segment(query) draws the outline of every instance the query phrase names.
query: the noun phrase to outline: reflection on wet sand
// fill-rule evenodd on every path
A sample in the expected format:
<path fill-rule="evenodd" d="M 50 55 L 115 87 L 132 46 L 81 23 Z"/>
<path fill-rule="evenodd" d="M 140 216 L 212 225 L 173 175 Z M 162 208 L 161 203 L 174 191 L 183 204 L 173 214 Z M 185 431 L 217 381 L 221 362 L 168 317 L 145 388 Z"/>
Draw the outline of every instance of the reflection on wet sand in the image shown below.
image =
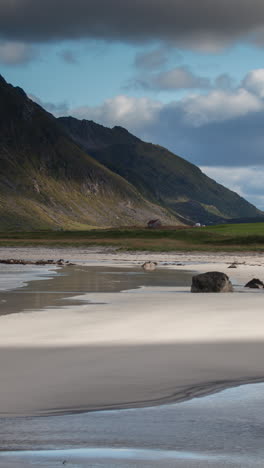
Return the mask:
<path fill-rule="evenodd" d="M 221 468 L 262 468 L 264 456 L 262 432 L 263 422 L 263 396 L 264 384 L 239 386 L 216 394 L 178 404 L 167 405 L 151 408 L 86 413 L 54 417 L 0 420 L 0 436 L 3 441 L 2 446 L 5 451 L 0 454 L 0 468 L 48 467 L 67 466 L 77 468 Z"/>
<path fill-rule="evenodd" d="M 154 272 L 144 272 L 140 267 L 136 268 L 124 268 L 93 266 L 94 267 L 82 266 L 70 266 L 59 269 L 55 276 L 45 280 L 39 280 L 31 281 L 28 285 L 18 289 L 10 291 L 0 292 L 0 315 L 4 315 L 29 310 L 36 310 L 62 306 L 65 305 L 77 305 L 81 302 L 72 298 L 90 292 L 119 292 L 123 290 L 135 289 L 141 286 L 186 286 L 190 284 L 191 273 L 182 271 L 178 272 L 174 270 L 159 269 Z"/>

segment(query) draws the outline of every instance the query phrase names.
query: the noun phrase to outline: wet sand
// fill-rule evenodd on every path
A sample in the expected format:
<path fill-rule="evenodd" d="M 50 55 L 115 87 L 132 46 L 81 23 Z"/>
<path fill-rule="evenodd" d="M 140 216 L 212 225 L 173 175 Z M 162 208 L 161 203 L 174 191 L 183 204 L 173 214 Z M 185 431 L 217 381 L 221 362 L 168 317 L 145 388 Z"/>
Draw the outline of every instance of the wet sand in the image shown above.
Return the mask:
<path fill-rule="evenodd" d="M 64 465 L 77 468 L 181 468 L 235 468 L 250 468 L 263 467 L 264 452 L 263 441 L 263 418 L 264 384 L 243 386 L 223 391 L 217 394 L 180 403 L 148 408 L 75 414 L 56 417 L 7 419 L 0 419 L 0 435 L 2 450 L 0 454 L 0 468 L 58 467 Z"/>
<path fill-rule="evenodd" d="M 75 297 L 88 293 L 117 292 L 129 289 L 136 289 L 143 285 L 148 286 L 174 286 L 175 284 L 185 286 L 190 284 L 192 273 L 183 271 L 173 271 L 164 267 L 152 272 L 144 272 L 139 265 L 122 267 L 102 266 L 87 267 L 86 265 L 79 265 L 63 267 L 45 267 L 6 265 L 0 265 L 0 288 L 3 284 L 3 290 L 0 289 L 0 316 L 25 311 L 35 311 L 65 306 L 78 306 L 85 298 L 75 299 Z M 9 289 L 4 292 L 4 287 Z"/>
<path fill-rule="evenodd" d="M 264 379 L 264 367 L 263 363 L 264 339 L 263 291 L 245 292 L 240 285 L 254 276 L 263 274 L 263 258 L 251 257 L 248 265 L 239 265 L 237 270 L 228 270 L 227 257 L 214 258 L 214 262 L 206 262 L 206 257 L 182 257 L 186 264 L 176 265 L 179 257 L 163 256 L 163 263 L 174 263 L 166 266 L 167 272 L 158 271 L 145 276 L 140 269 L 141 254 L 133 259 L 122 254 L 115 264 L 126 263 L 120 270 L 112 270 L 113 258 L 108 259 L 108 263 L 96 254 L 92 251 L 82 255 L 82 263 L 87 261 L 102 262 L 104 271 L 97 270 L 98 275 L 90 274 L 94 281 L 102 274 L 106 292 L 91 292 L 81 265 L 68 272 L 67 286 L 68 298 L 64 299 L 61 308 L 62 288 L 59 292 L 59 283 L 65 281 L 64 276 L 59 274 L 54 278 L 35 285 L 39 292 L 43 286 L 49 302 L 38 303 L 34 310 L 27 304 L 23 312 L 4 315 L 0 318 L 0 361 L 1 377 L 0 410 L 1 416 L 53 414 L 109 408 L 145 406 L 185 399 L 194 395 L 212 392 L 238 383 Z M 178 286 L 177 282 L 186 268 L 201 271 L 215 270 L 226 271 L 236 285 L 236 292 L 232 294 L 190 294 L 190 287 Z M 78 248 L 71 252 L 70 258 L 48 250 L 45 254 L 51 258 L 64 257 L 76 262 Z M 156 277 L 160 283 L 163 273 L 168 281 L 176 282 L 174 287 L 150 285 Z M 21 290 L 9 301 L 20 301 L 20 311 L 27 296 Z M 113 293 L 110 288 L 123 289 L 125 283 L 127 288 L 136 287 L 132 291 Z M 148 277 L 151 281 L 147 287 L 137 289 Z M 37 250 L 28 249 L 29 259 L 37 255 Z M 138 278 L 128 269 L 132 266 L 137 269 Z M 37 258 L 43 258 L 45 251 L 40 251 Z M 5 253 L 10 257 L 15 256 L 9 251 Z M 233 257 L 229 257 L 229 264 L 233 261 Z M 25 258 L 25 251 L 19 254 Z"/>
<path fill-rule="evenodd" d="M 1 318 L 0 340 L 1 344 L 0 360 L 1 380 L 0 414 L 4 416 L 33 414 L 38 415 L 111 408 L 146 406 L 185 399 L 242 382 L 264 380 L 263 358 L 264 350 L 264 338 L 263 294 L 257 293 L 238 293 L 217 296 L 217 307 L 215 295 L 207 295 L 205 307 L 203 295 L 193 295 L 189 293 L 145 288 L 125 293 L 86 294 L 85 298 L 90 298 L 91 303 L 72 307 L 8 315 Z"/>

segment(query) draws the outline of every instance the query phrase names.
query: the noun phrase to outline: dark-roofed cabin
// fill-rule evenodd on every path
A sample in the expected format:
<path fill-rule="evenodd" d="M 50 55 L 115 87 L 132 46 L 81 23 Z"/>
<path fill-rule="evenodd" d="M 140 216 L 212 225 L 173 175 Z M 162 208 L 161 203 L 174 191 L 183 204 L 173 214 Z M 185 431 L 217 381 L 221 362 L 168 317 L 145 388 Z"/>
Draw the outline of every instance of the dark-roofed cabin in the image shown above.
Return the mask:
<path fill-rule="evenodd" d="M 147 224 L 148 228 L 152 229 L 156 229 L 161 227 L 161 225 L 162 225 L 160 220 L 158 219 L 154 219 L 156 220 L 150 220 Z"/>

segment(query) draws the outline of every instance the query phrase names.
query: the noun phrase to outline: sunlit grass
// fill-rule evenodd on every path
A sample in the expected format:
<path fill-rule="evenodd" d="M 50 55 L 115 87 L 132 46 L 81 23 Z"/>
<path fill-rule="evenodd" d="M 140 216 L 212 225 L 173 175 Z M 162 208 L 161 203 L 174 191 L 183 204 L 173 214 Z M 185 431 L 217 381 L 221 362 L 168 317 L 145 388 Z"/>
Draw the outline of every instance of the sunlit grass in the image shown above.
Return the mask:
<path fill-rule="evenodd" d="M 253 223 L 251 224 L 245 224 L 223 225 L 200 228 L 172 229 L 167 230 L 163 229 L 154 230 L 142 229 L 85 229 L 82 225 L 82 230 L 74 231 L 53 231 L 49 230 L 45 231 L 25 232 L 4 232 L 0 233 L 0 246 L 28 246 L 32 245 L 53 246 L 112 246 L 116 248 L 130 250 L 169 251 L 183 250 L 210 251 L 219 251 L 223 250 L 228 251 L 241 251 L 245 250 L 252 251 L 264 251 L 264 223 Z"/>

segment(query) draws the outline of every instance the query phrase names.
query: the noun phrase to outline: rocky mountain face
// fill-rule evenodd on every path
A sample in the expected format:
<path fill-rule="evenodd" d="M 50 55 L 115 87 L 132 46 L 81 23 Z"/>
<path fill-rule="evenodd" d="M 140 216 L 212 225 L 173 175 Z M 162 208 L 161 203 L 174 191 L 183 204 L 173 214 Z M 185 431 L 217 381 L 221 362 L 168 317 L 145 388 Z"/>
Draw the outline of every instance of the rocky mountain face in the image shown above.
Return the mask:
<path fill-rule="evenodd" d="M 77 119 L 70 117 L 64 117 L 59 119 L 71 138 L 81 147 L 90 154 L 99 162 L 131 183 L 146 198 L 153 203 L 157 203 L 176 215 L 180 215 L 191 222 L 199 222 L 204 224 L 218 222 L 230 218 L 253 217 L 263 214 L 251 204 L 234 192 L 217 183 L 203 173 L 199 168 L 160 146 L 144 142 L 121 127 L 106 128 L 91 121 Z"/>
<path fill-rule="evenodd" d="M 144 224 L 152 217 L 159 217 L 167 224 L 181 223 L 176 216 L 163 207 L 146 199 L 132 184 L 97 161 L 72 140 L 61 124 L 54 117 L 28 98 L 22 89 L 7 84 L 3 77 L 0 77 L 0 205 L 0 229 L 21 229 L 25 230 L 38 229 L 80 229 L 90 226 L 112 226 Z"/>

